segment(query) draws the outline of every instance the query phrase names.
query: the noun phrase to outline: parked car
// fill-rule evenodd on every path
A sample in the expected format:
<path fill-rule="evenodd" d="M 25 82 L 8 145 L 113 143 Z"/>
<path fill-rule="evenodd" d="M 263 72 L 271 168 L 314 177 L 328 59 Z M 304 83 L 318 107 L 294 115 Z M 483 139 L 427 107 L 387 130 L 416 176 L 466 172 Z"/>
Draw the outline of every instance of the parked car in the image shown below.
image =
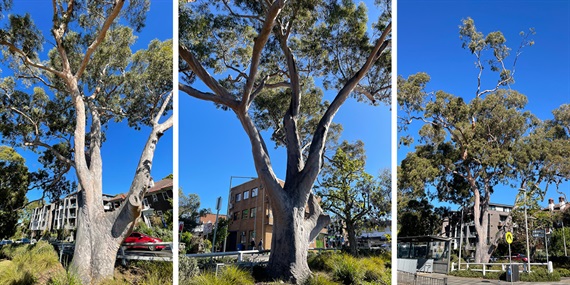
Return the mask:
<path fill-rule="evenodd" d="M 527 259 L 526 255 L 518 253 L 516 253 L 512 255 L 511 258 L 512 261 L 517 261 L 528 262 L 528 257 Z"/>
<path fill-rule="evenodd" d="M 150 243 L 158 243 L 162 242 L 162 240 L 158 238 L 149 236 L 141 233 L 135 232 L 134 232 L 124 240 L 124 243 L 139 243 L 143 244 Z M 127 248 L 134 249 L 138 248 L 139 249 L 148 249 L 152 251 L 157 250 L 161 250 L 165 248 L 167 246 L 163 245 L 128 245 Z"/>

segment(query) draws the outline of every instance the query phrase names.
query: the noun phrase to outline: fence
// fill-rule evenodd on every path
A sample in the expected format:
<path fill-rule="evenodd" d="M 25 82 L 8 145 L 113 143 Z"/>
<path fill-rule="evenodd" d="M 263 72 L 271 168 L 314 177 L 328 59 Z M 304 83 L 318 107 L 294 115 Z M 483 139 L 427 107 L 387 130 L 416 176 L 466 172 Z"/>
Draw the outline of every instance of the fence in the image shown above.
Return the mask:
<path fill-rule="evenodd" d="M 162 242 L 160 243 L 123 243 L 121 246 L 117 255 L 117 259 L 121 259 L 122 264 L 125 265 L 127 260 L 136 260 L 159 261 L 173 261 L 172 250 L 172 242 Z M 51 244 L 56 247 L 59 255 L 59 261 L 64 264 L 67 264 L 70 256 L 72 256 L 75 248 L 75 244 L 67 242 L 57 242 Z M 127 252 L 126 250 L 128 246 L 148 247 L 154 249 L 158 246 L 165 246 L 165 249 L 170 248 L 170 251 L 149 251 L 148 253 L 144 252 Z"/>
<path fill-rule="evenodd" d="M 263 254 L 268 253 L 271 251 L 269 250 L 246 250 L 244 251 L 222 252 L 207 253 L 193 254 L 186 254 L 187 257 L 198 258 L 218 257 L 229 256 L 236 256 L 237 260 L 238 263 L 250 261 L 254 261 L 254 255 L 258 255 L 258 257 Z M 250 256 L 249 260 L 245 260 L 243 256 L 249 255 L 251 255 Z"/>
<path fill-rule="evenodd" d="M 463 262 L 461 265 L 456 268 L 457 263 L 452 261 L 451 266 L 451 271 L 468 270 L 475 271 L 479 271 L 483 273 L 483 276 L 485 276 L 487 272 L 502 272 L 506 270 L 510 263 L 467 263 Z M 533 267 L 534 266 L 545 266 L 550 272 L 550 268 L 547 263 L 530 263 L 531 268 L 531 272 Z M 513 262 L 512 265 L 519 265 L 523 271 L 526 271 L 527 263 L 517 263 Z M 498 267 L 499 265 L 502 269 L 492 269 L 493 266 Z"/>
<path fill-rule="evenodd" d="M 447 285 L 447 278 L 438 278 L 430 277 L 402 271 L 397 271 L 397 284 L 402 285 Z"/>

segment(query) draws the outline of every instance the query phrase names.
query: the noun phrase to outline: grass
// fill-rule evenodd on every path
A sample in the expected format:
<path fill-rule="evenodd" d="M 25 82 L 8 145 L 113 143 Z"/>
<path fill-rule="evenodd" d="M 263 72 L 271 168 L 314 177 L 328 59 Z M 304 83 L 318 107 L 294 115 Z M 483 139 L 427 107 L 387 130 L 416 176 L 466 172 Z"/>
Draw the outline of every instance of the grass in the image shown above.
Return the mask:
<path fill-rule="evenodd" d="M 3 257 L 10 259 L 10 261 L 3 261 L 0 270 L 0 284 L 26 284 L 45 283 L 49 280 L 51 276 L 55 275 L 64 270 L 59 262 L 57 254 L 49 243 L 45 242 L 40 242 L 33 245 L 12 245 L 3 247 L 0 253 Z"/>

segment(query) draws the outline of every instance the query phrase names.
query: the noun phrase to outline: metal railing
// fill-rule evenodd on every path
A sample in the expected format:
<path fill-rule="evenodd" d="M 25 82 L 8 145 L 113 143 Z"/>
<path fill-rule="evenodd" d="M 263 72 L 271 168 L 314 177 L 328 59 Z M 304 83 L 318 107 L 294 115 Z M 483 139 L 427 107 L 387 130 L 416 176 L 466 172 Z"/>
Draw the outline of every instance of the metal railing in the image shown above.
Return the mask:
<path fill-rule="evenodd" d="M 469 270 L 474 271 L 479 271 L 483 273 L 483 276 L 485 276 L 487 272 L 501 272 L 506 271 L 510 263 L 470 263 L 462 262 L 459 267 L 456 262 L 451 262 L 451 271 Z M 512 265 L 517 265 L 521 267 L 525 272 L 526 270 L 527 263 L 513 262 Z M 531 267 L 531 272 L 533 266 L 544 266 L 548 268 L 548 263 L 530 263 Z M 501 269 L 490 269 L 494 266 L 501 266 Z"/>
<path fill-rule="evenodd" d="M 247 250 L 243 251 L 223 252 L 206 253 L 192 254 L 186 254 L 187 257 L 196 258 L 222 257 L 225 256 L 236 256 L 237 260 L 238 263 L 255 261 L 253 260 L 253 255 L 260 255 L 271 252 L 269 251 L 271 250 Z M 250 256 L 249 260 L 245 260 L 243 257 L 247 255 L 251 255 Z"/>
<path fill-rule="evenodd" d="M 401 271 L 397 271 L 397 284 L 402 285 L 447 285 L 447 278 L 437 278 L 425 276 L 407 272 Z"/>
<path fill-rule="evenodd" d="M 161 242 L 159 243 L 123 243 L 119 249 L 116 259 L 122 259 L 121 263 L 125 265 L 127 260 L 136 260 L 159 261 L 173 261 L 172 246 L 173 242 Z M 60 262 L 63 262 L 63 256 L 72 256 L 74 252 L 75 247 L 75 243 L 65 242 L 56 242 L 51 244 L 56 247 L 59 255 Z M 149 251 L 148 253 L 138 252 L 126 252 L 126 249 L 130 246 L 139 246 L 146 247 L 161 246 L 165 246 L 165 249 L 170 249 L 170 251 Z"/>

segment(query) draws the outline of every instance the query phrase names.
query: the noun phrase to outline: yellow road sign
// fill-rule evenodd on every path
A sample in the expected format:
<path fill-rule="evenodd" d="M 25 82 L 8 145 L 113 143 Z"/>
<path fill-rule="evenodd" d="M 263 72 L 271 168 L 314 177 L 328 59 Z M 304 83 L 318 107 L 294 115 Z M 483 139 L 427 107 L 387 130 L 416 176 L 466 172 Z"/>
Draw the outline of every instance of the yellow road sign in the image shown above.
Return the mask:
<path fill-rule="evenodd" d="M 511 232 L 506 232 L 505 237 L 508 244 L 511 244 L 513 240 L 513 236 Z"/>

